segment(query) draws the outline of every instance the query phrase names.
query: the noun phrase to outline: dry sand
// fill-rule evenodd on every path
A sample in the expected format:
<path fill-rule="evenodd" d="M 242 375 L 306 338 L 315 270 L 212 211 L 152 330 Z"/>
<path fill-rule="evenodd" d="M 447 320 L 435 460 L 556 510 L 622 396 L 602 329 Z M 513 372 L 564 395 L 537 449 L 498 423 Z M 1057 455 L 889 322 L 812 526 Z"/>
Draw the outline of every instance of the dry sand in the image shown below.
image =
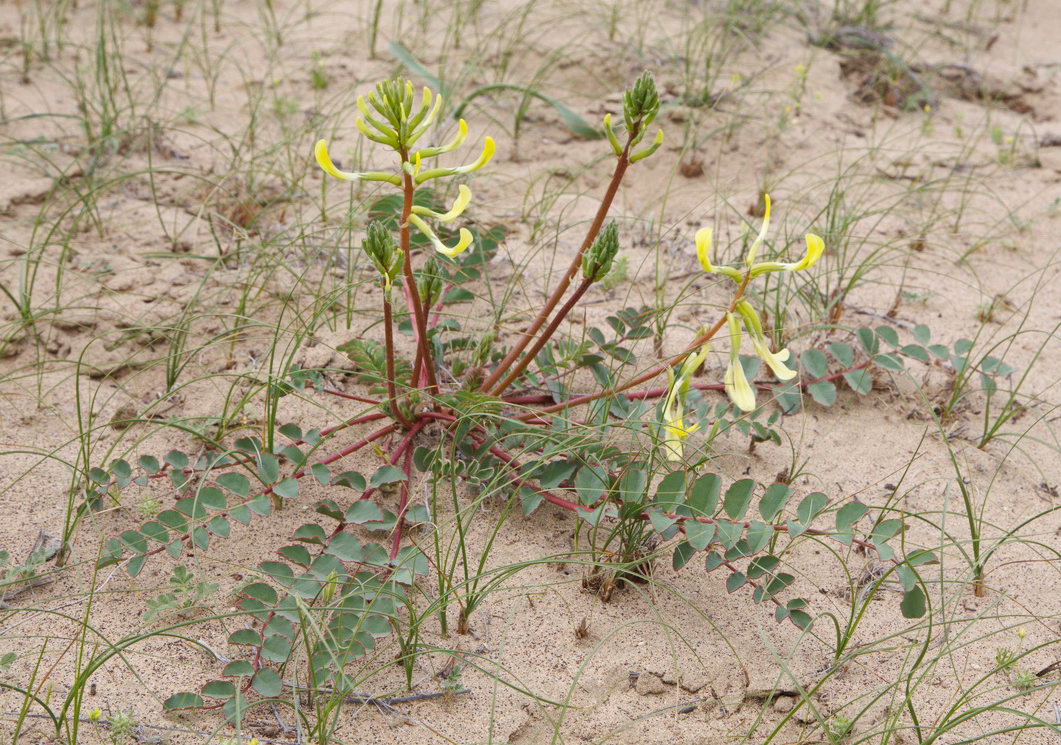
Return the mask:
<path fill-rule="evenodd" d="M 197 35 L 177 58 L 184 30 L 165 3 L 149 52 L 146 29 L 125 22 L 124 68 L 172 75 L 159 101 L 142 106 L 161 126 L 154 142 L 128 142 L 105 166 L 123 173 L 155 168 L 154 184 L 139 176 L 103 193 L 94 216 L 68 243 L 61 298 L 51 298 L 61 246 L 52 245 L 39 273 L 37 303 L 67 308 L 39 324 L 40 344 L 23 334 L 5 347 L 0 386 L 5 448 L 0 475 L 0 547 L 22 558 L 41 531 L 60 533 L 78 431 L 75 390 L 95 417 L 94 456 L 131 434 L 105 426 L 115 416 L 152 409 L 161 417 L 213 417 L 223 409 L 233 376 L 254 369 L 270 339 L 263 333 L 207 348 L 189 363 L 186 378 L 215 374 L 160 405 L 164 349 L 149 328 L 171 322 L 195 296 L 205 315 L 191 330 L 198 344 L 220 331 L 243 282 L 256 283 L 248 311 L 274 321 L 280 300 L 335 281 L 311 247 L 290 252 L 269 272 L 249 277 L 249 263 L 219 266 L 204 284 L 205 256 L 278 235 L 316 212 L 322 192 L 303 117 L 338 110 L 397 67 L 386 47 L 399 26 L 428 69 L 444 68 L 464 91 L 495 80 L 528 80 L 552 54 L 542 86 L 591 122 L 619 109 L 621 88 L 643 68 L 653 69 L 664 93 L 666 146 L 632 173 L 613 209 L 623 219 L 632 280 L 610 293 L 594 289 L 587 323 L 621 307 L 652 303 L 657 241 L 662 241 L 673 288 L 687 285 L 668 344 L 678 348 L 724 298 L 725 286 L 698 275 L 691 237 L 701 225 L 714 224 L 720 246 L 738 240 L 739 220 L 769 173 L 780 235 L 799 238 L 841 174 L 851 211 L 882 209 L 851 227 L 857 251 L 884 247 L 883 264 L 847 298 L 840 322 L 849 325 L 929 325 L 940 344 L 975 334 L 982 304 L 1001 299 L 984 333 L 1002 338 L 1017 328 L 1036 290 L 1024 327 L 1049 332 L 1061 317 L 1056 265 L 1061 187 L 1061 5 L 1054 0 L 985 3 L 967 24 L 965 2 L 900 3 L 889 10 L 899 53 L 921 65 L 962 65 L 982 76 L 1007 103 L 973 100 L 934 77 L 932 109 L 903 112 L 885 102 L 862 102 L 861 73 L 841 74 L 839 53 L 809 45 L 806 32 L 790 16 L 726 61 L 713 81 L 717 110 L 681 105 L 683 39 L 702 3 L 615 3 L 626 17 L 608 34 L 609 8 L 573 0 L 529 3 L 520 45 L 504 47 L 524 4 L 486 2 L 452 59 L 440 59 L 453 9 L 437 10 L 420 30 L 417 3 L 385 3 L 377 59 L 368 58 L 366 29 L 372 2 L 275 2 L 285 38 L 274 59 L 264 57 L 267 14 L 257 2 L 225 1 L 221 31 L 204 30 L 211 66 Z M 656 585 L 622 591 L 606 604 L 582 589 L 577 565 L 539 564 L 526 569 L 474 614 L 469 635 L 441 639 L 430 622 L 425 642 L 475 653 L 550 706 L 466 667 L 460 681 L 472 693 L 383 709 L 348 704 L 334 741 L 357 743 L 587 742 L 697 744 L 735 741 L 759 722 L 749 741 L 763 741 L 792 700 L 763 701 L 756 691 L 813 686 L 831 661 L 831 624 L 820 618 L 815 639 L 783 624 L 695 563 L 675 573 L 665 558 L 656 565 Z M 937 519 L 942 508 L 960 510 L 952 465 L 915 386 L 938 398 L 949 379 L 944 369 L 911 363 L 912 379 L 879 375 L 879 387 L 864 398 L 845 390 L 831 409 L 812 404 L 782 425 L 808 466 L 793 486 L 880 505 L 902 478 L 899 507 Z M 529 238 L 544 257 L 525 268 L 513 307 L 537 309 L 548 271 L 566 265 L 610 172 L 606 143 L 572 138 L 549 107 L 532 103 L 517 145 L 511 135 L 515 98 L 500 96 L 468 112 L 474 139 L 489 131 L 499 143 L 498 158 L 475 179 L 474 217 L 501 218 L 512 233 L 490 270 L 499 286 L 524 259 Z M 31 66 L 29 83 L 21 83 L 15 44 L 32 3 L 0 3 L 4 161 L 0 198 L 4 285 L 18 287 L 21 254 L 49 225 L 35 225 L 43 205 L 85 182 L 76 120 L 25 115 L 77 112 L 67 77 L 92 46 L 96 3 L 81 2 L 66 32 L 78 42 Z M 910 691 L 926 727 L 994 665 L 995 647 L 1019 645 L 1008 624 L 1026 627 L 1025 648 L 1047 644 L 1024 662 L 1036 670 L 1058 659 L 1061 583 L 1058 565 L 1043 548 L 1014 543 L 992 558 L 986 598 L 957 583 L 937 587 L 937 621 L 983 618 L 951 629 L 969 635 Z M 1058 503 L 1061 467 L 1052 439 L 1060 345 L 1050 338 L 1023 387 L 1039 401 L 1007 429 L 1043 438 L 976 446 L 984 399 L 974 395 L 946 427 L 974 496 L 984 499 L 990 536 Z M 39 692 L 60 699 L 71 685 L 76 636 L 99 543 L 138 523 L 137 505 L 151 496 L 165 505 L 174 495 L 154 487 L 124 492 L 121 504 L 91 516 L 77 532 L 74 566 L 12 601 L 17 611 L 0 615 L 0 651 L 21 655 L 2 679 L 25 684 L 45 641 Z M 152 637 L 97 672 L 85 707 L 133 711 L 141 723 L 210 732 L 221 723 L 216 712 L 164 715 L 160 701 L 218 675 L 221 665 L 179 638 Z M 867 709 L 856 729 L 871 732 L 904 695 L 892 686 L 918 649 L 904 640 L 897 594 L 883 591 L 853 641 L 874 648 L 817 689 L 811 699 L 822 717 Z M 312 513 L 314 497 L 348 498 L 340 490 L 314 487 L 290 507 L 181 560 L 201 577 L 221 584 L 210 611 L 231 609 L 234 589 Z M 89 622 L 109 641 L 143 629 L 144 601 L 160 592 L 175 562 L 159 556 L 134 580 L 112 566 L 99 574 Z M 546 505 L 530 518 L 512 517 L 499 534 L 491 567 L 562 554 L 572 546 L 573 517 Z M 798 586 L 817 612 L 847 613 L 843 569 L 831 553 L 806 543 Z M 741 437 L 726 436 L 717 443 L 717 472 L 769 483 L 792 462 L 790 448 L 762 445 L 750 456 Z M 352 331 L 325 327 L 294 358 L 303 366 L 349 368 L 334 347 L 372 326 L 371 313 L 358 313 Z M 228 150 L 247 127 L 249 100 L 292 102 L 290 119 L 263 121 L 246 159 Z M 284 404 L 282 420 L 322 426 L 356 414 L 359 405 L 328 401 Z M 776 742 L 824 742 L 816 717 L 804 707 Z M 195 625 L 186 632 L 223 653 L 236 620 Z M 196 447 L 176 431 L 143 427 L 154 434 L 134 453 Z M 246 735 L 293 742 L 269 711 L 254 711 Z M 420 691 L 434 691 L 447 656 L 424 654 L 416 663 Z M 1020 336 L 1005 359 L 1023 373 L 1045 337 Z M 1055 550 L 1061 547 L 1061 512 L 1024 531 Z M 1012 700 L 1010 706 L 1052 720 L 1049 689 Z M 58 142 L 45 169 L 15 144 L 33 137 Z M 395 665 L 368 681 L 372 693 L 400 693 L 404 679 Z M 1017 721 L 996 711 L 958 730 L 968 737 Z M 914 546 L 939 543 L 940 531 L 911 520 L 908 539 Z M 262 211 L 254 229 L 211 229 L 249 209 Z M 44 721 L 34 720 L 22 732 L 25 743 L 54 742 Z M 939 576 L 967 582 L 966 568 L 951 549 Z M 799 64 L 808 70 L 801 108 L 787 112 Z M 327 192 L 333 218 L 346 208 L 347 187 L 331 182 Z M 357 141 L 349 119 L 328 136 L 344 151 Z M 963 709 L 1014 692 L 1000 676 L 993 691 L 960 704 Z M 501 506 L 492 504 L 470 541 L 479 546 Z M 310 88 L 315 53 L 330 82 L 322 93 Z M 268 151 L 298 128 L 290 162 Z M 206 742 L 207 735 L 158 730 L 171 743 Z M 370 472 L 380 461 L 371 452 L 350 458 L 349 467 Z M 22 697 L 0 690 L 6 728 Z M 1056 742 L 1056 734 L 1038 730 L 1019 738 L 1024 743 Z M 258 401 L 246 410 L 247 432 L 255 431 L 262 412 Z M 350 392 L 364 391 L 339 370 L 328 378 Z M 959 540 L 968 534 L 956 511 L 946 525 Z M 109 375 L 74 374 L 79 358 Z M 357 307 L 373 308 L 379 294 L 362 289 Z M 796 352 L 827 337 L 819 333 L 795 341 Z M 106 732 L 87 727 L 84 742 L 105 742 Z M 489 55 L 462 68 L 468 48 Z M 210 107 L 208 73 L 217 76 L 215 105 Z M 852 554 L 852 571 L 861 572 L 871 560 Z M 56 171 L 68 173 L 72 186 L 55 185 Z M 389 645 L 374 660 L 376 666 L 397 652 Z"/>

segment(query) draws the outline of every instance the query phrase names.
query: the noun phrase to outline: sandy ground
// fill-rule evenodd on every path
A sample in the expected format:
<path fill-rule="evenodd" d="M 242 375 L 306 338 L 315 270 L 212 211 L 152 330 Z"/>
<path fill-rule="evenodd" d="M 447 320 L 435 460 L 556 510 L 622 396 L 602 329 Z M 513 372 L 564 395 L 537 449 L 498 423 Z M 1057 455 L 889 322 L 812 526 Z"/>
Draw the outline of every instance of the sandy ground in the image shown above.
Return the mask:
<path fill-rule="evenodd" d="M 776 201 L 776 233 L 794 246 L 839 179 L 848 211 L 867 214 L 849 228 L 853 253 L 878 252 L 879 267 L 846 298 L 841 325 L 893 325 L 904 335 L 923 322 L 944 345 L 976 333 L 985 302 L 997 306 L 981 334 L 998 341 L 1023 328 L 1004 358 L 1022 374 L 1030 407 L 1006 431 L 1029 434 L 976 448 L 985 400 L 974 394 L 945 428 L 993 538 L 1058 503 L 1061 470 L 1053 434 L 1061 347 L 1050 333 L 1061 317 L 1057 272 L 1061 153 L 1061 6 L 1053 0 L 985 4 L 901 3 L 888 11 L 897 53 L 921 66 L 948 65 L 976 73 L 998 100 L 989 102 L 929 74 L 936 98 L 910 112 L 866 97 L 863 72 L 840 73 L 840 52 L 808 44 L 808 32 L 793 17 L 773 22 L 759 41 L 725 36 L 737 49 L 711 77 L 712 110 L 682 103 L 683 71 L 707 52 L 680 46 L 706 9 L 700 3 L 626 3 L 613 33 L 609 8 L 573 1 L 484 3 L 457 50 L 445 30 L 457 9 L 438 10 L 422 28 L 417 4 L 385 2 L 375 60 L 365 39 L 373 3 L 276 2 L 273 19 L 256 2 L 225 2 L 221 31 L 176 19 L 166 4 L 154 32 L 126 22 L 124 69 L 143 84 L 143 70 L 169 81 L 141 113 L 159 124 L 110 156 L 107 172 L 142 174 L 100 191 L 96 209 L 71 236 L 41 237 L 61 216 L 51 207 L 87 181 L 75 119 L 26 115 L 78 111 L 68 78 L 94 45 L 95 4 L 71 10 L 70 45 L 33 64 L 24 83 L 16 44 L 31 2 L 0 4 L 3 176 L 0 186 L 1 282 L 18 288 L 27 246 L 49 243 L 37 282 L 38 307 L 61 306 L 38 325 L 39 344 L 22 331 L 5 341 L 0 396 L 3 436 L 0 548 L 23 558 L 41 532 L 60 534 L 82 412 L 94 415 L 93 457 L 164 452 L 196 445 L 170 428 L 139 424 L 136 435 L 107 426 L 114 416 L 217 417 L 232 393 L 235 376 L 261 368 L 267 333 L 204 347 L 182 374 L 198 382 L 161 403 L 164 347 L 157 332 L 194 301 L 202 315 L 190 332 L 200 345 L 226 327 L 240 288 L 251 284 L 246 315 L 274 321 L 281 302 L 343 281 L 321 258 L 329 233 L 309 231 L 309 246 L 288 240 L 294 224 L 320 217 L 321 175 L 308 156 L 312 140 L 323 133 L 341 153 L 356 147 L 349 111 L 353 96 L 398 68 L 386 45 L 401 32 L 429 70 L 445 69 L 458 89 L 541 74 L 544 88 L 590 121 L 619 108 L 621 88 L 644 68 L 654 70 L 664 96 L 665 148 L 637 168 L 619 193 L 613 214 L 623 217 L 631 279 L 611 292 L 593 289 L 588 317 L 568 326 L 574 332 L 620 307 L 652 304 L 657 255 L 681 292 L 668 347 L 678 348 L 725 297 L 725 286 L 698 274 L 691 234 L 713 223 L 719 245 L 739 245 L 740 219 L 766 181 Z M 529 566 L 473 615 L 470 635 L 441 638 L 431 622 L 427 642 L 472 653 L 540 700 L 467 667 L 460 680 L 472 693 L 383 709 L 348 704 L 334 741 L 357 743 L 587 742 L 692 744 L 765 739 L 793 705 L 790 696 L 765 701 L 757 691 L 811 689 L 831 662 L 832 625 L 822 617 L 810 636 L 783 624 L 695 564 L 675 573 L 665 555 L 656 565 L 656 584 L 622 591 L 607 604 L 582 589 L 580 567 L 554 562 Z M 967 539 L 948 449 L 926 413 L 951 379 L 944 367 L 910 363 L 910 377 L 878 375 L 878 388 L 864 398 L 842 390 L 838 403 L 783 420 L 788 443 L 747 453 L 743 439 L 726 435 L 716 445 L 718 473 L 770 482 L 797 457 L 808 462 L 794 487 L 878 505 L 890 498 L 911 514 L 907 546 L 940 546 L 941 509 L 954 539 Z M 974 596 L 956 549 L 933 572 L 933 620 L 947 627 L 908 685 L 922 724 L 1017 692 L 1000 676 L 976 686 L 993 667 L 996 647 L 1042 646 L 1023 662 L 1036 671 L 1058 659 L 1061 577 L 1048 549 L 1061 549 L 1061 512 L 1036 520 L 992 558 L 985 597 Z M 519 272 L 513 308 L 536 309 L 552 270 L 566 265 L 609 174 L 606 143 L 572 138 L 550 107 L 534 104 L 513 141 L 514 98 L 499 96 L 468 112 L 474 139 L 489 131 L 499 143 L 499 157 L 475 179 L 474 217 L 501 219 L 511 235 L 489 271 L 498 287 Z M 91 516 L 77 532 L 73 566 L 17 597 L 0 617 L 0 651 L 20 655 L 2 679 L 25 685 L 42 649 L 38 694 L 61 699 L 71 684 L 77 621 L 85 617 L 109 641 L 143 630 L 144 600 L 158 594 L 176 561 L 159 556 L 134 580 L 112 567 L 101 572 L 89 607 L 92 559 L 103 541 L 138 523 L 138 504 L 173 496 L 156 486 L 125 491 L 121 503 Z M 206 741 L 221 721 L 214 712 L 165 715 L 160 701 L 218 675 L 221 664 L 179 638 L 153 636 L 98 671 L 85 707 L 133 711 L 141 723 L 191 731 L 152 730 L 174 744 Z M 923 631 L 905 632 L 896 594 L 883 591 L 852 642 L 865 649 L 810 697 L 822 720 L 840 711 L 870 734 L 900 705 Z M 339 490 L 314 486 L 293 505 L 181 560 L 200 577 L 221 584 L 209 610 L 224 614 L 247 573 L 313 515 L 315 497 L 348 498 Z M 504 524 L 490 557 L 491 567 L 561 555 L 571 548 L 572 516 L 547 506 Z M 324 324 L 293 358 L 349 392 L 362 392 L 335 346 L 371 328 L 377 292 L 361 289 L 352 327 Z M 808 543 L 800 551 L 798 588 L 817 612 L 848 613 L 843 568 L 831 552 Z M 284 403 L 282 420 L 325 426 L 364 410 L 339 400 Z M 230 261 L 204 280 L 205 256 L 274 239 L 286 246 L 271 264 Z M 294 742 L 291 714 L 254 711 L 246 735 Z M 807 706 L 785 723 L 778 742 L 825 742 L 818 719 Z M 955 732 L 1001 744 L 1018 738 L 993 732 L 1017 719 L 990 711 Z M 186 632 L 223 653 L 234 622 L 214 620 Z M 417 660 L 418 691 L 437 691 L 445 653 Z M 371 693 L 394 695 L 404 687 L 400 669 L 391 665 L 365 682 Z M 1007 704 L 1053 721 L 1048 686 Z M 331 182 L 326 190 L 332 228 L 347 205 L 347 187 Z M 21 736 L 26 743 L 54 742 L 44 721 L 32 720 Z M 480 546 L 501 507 L 487 505 L 470 542 Z M 243 135 L 257 97 L 267 103 L 252 144 Z M 22 697 L 5 689 L 0 696 L 6 732 Z M 844 336 L 817 332 L 792 341 L 796 351 Z M 45 164 L 19 142 L 54 141 Z M 380 460 L 371 452 L 350 458 L 349 467 L 370 472 Z M 807 4 L 799 16 L 813 29 L 829 16 Z M 1040 730 L 1021 735 L 1021 743 L 1055 742 L 1058 735 Z M 260 426 L 258 402 L 245 410 L 246 434 Z M 310 72 L 319 64 L 329 87 L 314 92 Z M 270 23 L 285 29 L 281 47 L 267 44 Z M 84 742 L 107 742 L 106 730 L 87 727 Z M 332 117 L 319 133 L 305 125 L 319 112 Z M 365 669 L 375 669 L 397 652 L 391 643 Z M 850 555 L 853 573 L 871 566 L 868 557 Z M 811 321 L 797 306 L 792 326 Z M 889 742 L 916 742 L 910 730 Z M 9 337 L 16 316 L 4 306 Z"/>

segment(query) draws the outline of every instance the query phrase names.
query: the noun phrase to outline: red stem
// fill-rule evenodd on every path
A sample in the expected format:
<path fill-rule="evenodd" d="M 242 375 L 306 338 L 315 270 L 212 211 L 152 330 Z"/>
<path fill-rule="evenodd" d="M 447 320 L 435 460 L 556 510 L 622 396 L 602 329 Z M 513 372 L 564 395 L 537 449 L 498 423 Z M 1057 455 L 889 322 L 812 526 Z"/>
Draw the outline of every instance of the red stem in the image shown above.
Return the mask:
<path fill-rule="evenodd" d="M 408 504 L 409 490 L 409 485 L 411 477 L 412 457 L 412 449 L 407 447 L 405 457 L 405 461 L 403 468 L 406 478 L 402 485 L 397 519 L 388 560 L 393 561 L 399 553 L 405 518 Z"/>
<path fill-rule="evenodd" d="M 636 128 L 629 135 L 625 146 L 617 161 L 611 180 L 594 218 L 579 249 L 565 274 L 554 290 L 546 303 L 516 344 L 506 355 L 480 387 L 482 391 L 489 391 L 532 341 L 537 333 L 569 287 L 572 280 L 581 265 L 583 255 L 597 237 L 609 212 L 619 186 L 629 165 L 629 151 L 631 144 L 637 133 Z"/>
<path fill-rule="evenodd" d="M 728 313 L 732 313 L 741 298 L 750 279 L 750 273 L 746 273 L 725 313 L 722 314 L 713 326 L 690 343 L 682 353 L 619 385 L 599 393 L 580 396 L 519 417 L 519 421 L 524 421 L 540 419 L 542 414 L 552 413 L 567 408 L 581 405 L 622 392 L 654 378 L 666 371 L 670 366 L 678 364 L 706 342 L 713 338 L 726 323 Z"/>
<path fill-rule="evenodd" d="M 415 188 L 412 176 L 405 172 L 403 184 L 404 200 L 400 231 L 400 243 L 404 256 L 403 266 L 404 286 L 408 307 L 414 319 L 414 329 L 418 351 L 417 355 L 421 360 L 426 372 L 429 395 L 436 395 L 438 391 L 433 362 L 428 344 L 426 317 L 413 274 L 410 245 L 410 229 L 409 218 L 412 211 Z M 412 386 L 418 388 L 419 368 L 414 366 Z M 408 161 L 408 153 L 403 150 L 400 154 L 403 162 Z"/>
<path fill-rule="evenodd" d="M 386 385 L 389 401 L 389 407 L 394 418 L 405 427 L 409 427 L 412 423 L 402 414 L 398 406 L 395 380 L 394 347 L 392 323 L 392 313 L 389 287 L 384 292 L 383 306 L 384 316 L 385 349 L 386 365 Z"/>
<path fill-rule="evenodd" d="M 526 369 L 555 332 L 563 320 L 588 289 L 593 282 L 592 278 L 584 278 L 580 285 L 556 315 L 553 320 L 531 348 L 512 369 L 502 382 L 498 383 L 490 395 L 498 396 Z"/>
<path fill-rule="evenodd" d="M 356 401 L 367 404 L 378 405 L 381 401 L 347 393 L 333 388 L 325 387 L 321 389 L 321 391 L 337 397 Z"/>

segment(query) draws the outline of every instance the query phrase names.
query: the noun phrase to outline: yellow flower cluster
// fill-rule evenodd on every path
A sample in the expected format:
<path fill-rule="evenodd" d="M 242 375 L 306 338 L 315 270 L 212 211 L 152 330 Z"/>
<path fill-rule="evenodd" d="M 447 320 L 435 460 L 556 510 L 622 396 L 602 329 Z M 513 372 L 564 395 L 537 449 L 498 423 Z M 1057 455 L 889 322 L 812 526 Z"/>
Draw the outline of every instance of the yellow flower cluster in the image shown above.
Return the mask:
<path fill-rule="evenodd" d="M 482 151 L 478 159 L 466 165 L 454 167 L 423 169 L 424 160 L 456 150 L 468 136 L 468 126 L 463 119 L 459 120 L 457 133 L 448 143 L 416 150 L 411 149 L 436 120 L 442 105 L 442 97 L 423 87 L 419 108 L 414 106 L 414 89 L 411 81 L 397 78 L 378 83 L 374 91 L 356 100 L 361 115 L 355 120 L 355 125 L 362 135 L 395 151 L 401 159 L 401 172 L 351 172 L 338 169 L 328 154 L 326 139 L 318 140 L 313 151 L 320 168 L 333 178 L 349 181 L 382 181 L 398 186 L 421 184 L 429 180 L 466 174 L 480 169 L 492 159 L 496 145 L 490 136 L 485 137 Z M 437 251 L 452 259 L 472 245 L 473 237 L 469 230 L 461 228 L 458 241 L 452 246 L 445 245 L 425 218 L 444 223 L 451 222 L 461 215 L 472 199 L 471 189 L 460 184 L 457 198 L 448 212 L 440 213 L 423 206 L 414 206 L 407 221 L 426 236 Z"/>
<path fill-rule="evenodd" d="M 788 349 L 771 352 L 759 314 L 749 301 L 741 297 L 726 316 L 726 325 L 730 340 L 729 362 L 723 379 L 726 394 L 741 411 L 751 412 L 756 408 L 755 390 L 748 380 L 740 361 L 740 347 L 745 331 L 750 337 L 754 351 L 780 381 L 788 381 L 797 375 L 786 363 L 791 355 Z M 764 195 L 765 207 L 762 226 L 745 257 L 744 266 L 717 266 L 711 263 L 712 229 L 706 226 L 696 233 L 695 238 L 698 259 L 705 272 L 723 275 L 738 284 L 741 293 L 749 280 L 766 273 L 778 271 L 802 271 L 810 268 L 820 259 L 824 251 L 824 241 L 815 234 L 805 235 L 807 251 L 798 262 L 756 262 L 757 253 L 765 241 L 770 224 L 771 202 L 769 195 Z M 683 445 L 688 436 L 697 429 L 697 425 L 686 427 L 683 422 L 686 396 L 692 374 L 702 363 L 707 354 L 707 345 L 685 359 L 677 375 L 668 369 L 669 385 L 663 408 L 664 447 L 669 460 L 680 460 L 683 456 Z"/>

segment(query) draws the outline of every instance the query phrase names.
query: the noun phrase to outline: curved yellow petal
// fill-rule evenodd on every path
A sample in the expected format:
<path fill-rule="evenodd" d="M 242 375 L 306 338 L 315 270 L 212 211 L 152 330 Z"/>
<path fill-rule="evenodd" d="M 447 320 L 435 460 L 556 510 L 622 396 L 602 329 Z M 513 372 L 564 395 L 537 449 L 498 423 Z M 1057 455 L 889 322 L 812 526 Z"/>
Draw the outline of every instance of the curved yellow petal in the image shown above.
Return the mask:
<path fill-rule="evenodd" d="M 724 377 L 724 385 L 726 393 L 735 405 L 743 411 L 749 412 L 755 410 L 755 392 L 748 382 L 741 363 L 739 353 L 742 335 L 741 322 L 736 314 L 727 313 L 727 324 L 730 335 L 730 358 Z"/>
<path fill-rule="evenodd" d="M 765 205 L 763 220 L 761 228 L 758 235 L 749 250 L 746 259 L 746 264 L 750 267 L 754 260 L 757 252 L 765 239 L 769 228 L 771 211 L 771 199 L 768 193 L 763 194 Z"/>
<path fill-rule="evenodd" d="M 784 363 L 789 357 L 791 352 L 786 348 L 782 349 L 775 353 L 772 353 L 764 340 L 758 340 L 753 337 L 753 346 L 758 356 L 764 361 L 774 374 L 777 379 L 781 381 L 787 381 L 797 376 L 797 372 L 787 367 Z"/>
<path fill-rule="evenodd" d="M 327 150 L 327 141 L 324 139 L 319 139 L 315 145 L 314 152 L 316 160 L 321 169 L 331 176 L 337 179 L 351 181 L 358 180 L 359 176 L 357 173 L 347 172 L 340 170 L 335 166 L 330 157 Z"/>
<path fill-rule="evenodd" d="M 709 255 L 712 248 L 713 230 L 709 227 L 703 227 L 695 235 L 695 240 L 698 259 L 704 271 L 708 273 L 714 273 L 716 270 L 710 260 Z"/>
<path fill-rule="evenodd" d="M 495 152 L 495 142 L 490 136 L 484 138 L 483 149 L 478 159 L 473 163 L 453 169 L 454 173 L 469 173 L 478 170 L 487 164 L 492 158 Z"/>
<path fill-rule="evenodd" d="M 468 135 L 468 127 L 466 122 L 463 118 L 458 121 L 458 132 L 451 141 L 436 148 L 430 149 L 438 152 L 432 154 L 438 154 L 450 152 L 454 150 L 461 145 Z"/>
<path fill-rule="evenodd" d="M 662 129 L 659 129 L 652 143 L 644 149 L 630 156 L 629 161 L 632 164 L 650 156 L 659 149 L 664 140 L 664 134 Z"/>
<path fill-rule="evenodd" d="M 461 183 L 458 188 L 458 196 L 452 207 L 448 212 L 437 217 L 439 221 L 445 223 L 453 220 L 462 214 L 472 199 L 472 193 L 469 187 Z"/>
<path fill-rule="evenodd" d="M 458 242 L 452 247 L 445 245 L 430 226 L 418 215 L 414 213 L 409 216 L 409 222 L 417 227 L 430 241 L 437 252 L 449 258 L 454 258 L 469 247 L 473 241 L 473 235 L 467 228 L 460 229 Z"/>
<path fill-rule="evenodd" d="M 461 228 L 458 243 L 452 247 L 447 247 L 439 242 L 436 246 L 436 250 L 449 258 L 454 258 L 469 247 L 473 241 L 473 235 L 467 228 Z"/>
<path fill-rule="evenodd" d="M 805 239 L 807 247 L 807 252 L 801 260 L 790 266 L 790 271 L 799 271 L 807 269 L 814 265 L 822 256 L 825 248 L 823 239 L 815 234 L 806 234 Z"/>
<path fill-rule="evenodd" d="M 742 365 L 738 362 L 732 363 L 728 366 L 724 376 L 724 384 L 727 395 L 736 406 L 747 413 L 755 410 L 755 394 L 748 382 L 744 373 Z"/>
<path fill-rule="evenodd" d="M 415 214 L 430 217 L 444 223 L 450 222 L 460 216 L 464 211 L 472 198 L 472 193 L 468 186 L 462 184 L 458 188 L 458 196 L 451 209 L 445 213 L 438 213 L 426 207 L 418 205 L 411 208 Z"/>

